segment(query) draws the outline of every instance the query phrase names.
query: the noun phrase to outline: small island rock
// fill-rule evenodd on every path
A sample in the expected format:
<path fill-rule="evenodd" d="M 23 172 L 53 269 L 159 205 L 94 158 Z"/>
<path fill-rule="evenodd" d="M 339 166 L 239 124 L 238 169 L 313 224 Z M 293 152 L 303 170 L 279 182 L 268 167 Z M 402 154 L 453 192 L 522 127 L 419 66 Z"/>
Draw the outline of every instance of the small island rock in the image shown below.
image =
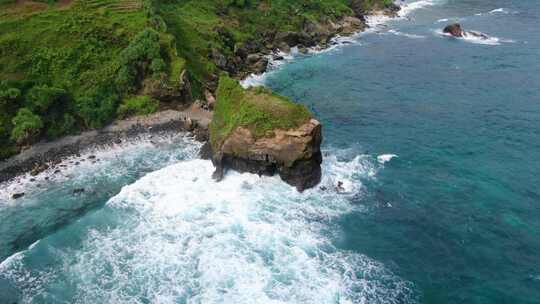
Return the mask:
<path fill-rule="evenodd" d="M 455 23 L 453 24 L 447 25 L 443 30 L 444 33 L 449 34 L 455 37 L 463 37 L 463 31 L 461 26 L 459 23 Z"/>

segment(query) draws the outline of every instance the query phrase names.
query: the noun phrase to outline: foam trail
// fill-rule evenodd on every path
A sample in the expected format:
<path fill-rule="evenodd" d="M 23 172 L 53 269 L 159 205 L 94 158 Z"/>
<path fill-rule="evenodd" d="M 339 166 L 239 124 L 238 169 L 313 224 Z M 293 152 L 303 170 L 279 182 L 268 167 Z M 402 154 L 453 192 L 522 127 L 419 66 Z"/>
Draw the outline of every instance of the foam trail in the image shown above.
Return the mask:
<path fill-rule="evenodd" d="M 381 264 L 364 255 L 335 248 L 331 241 L 339 232 L 333 223 L 335 219 L 353 210 L 362 211 L 363 207 L 349 202 L 363 192 L 361 180 L 373 178 L 376 170 L 368 156 L 358 156 L 345 162 L 329 155 L 324 164 L 322 185 L 329 190 L 311 189 L 301 194 L 277 178 L 230 172 L 222 182 L 216 184 L 211 178 L 213 167 L 209 161 L 199 160 L 184 161 L 152 173 L 126 187 L 101 210 L 59 232 L 51 239 L 43 239 L 31 249 L 4 262 L 1 269 L 4 276 L 24 294 L 21 303 L 31 303 L 38 299 L 80 303 L 179 303 L 408 303 L 415 300 L 411 285 L 395 276 Z M 75 237 L 81 238 L 72 245 L 61 245 L 53 240 Z M 339 193 L 330 188 L 338 180 L 344 182 L 345 192 Z M 73 290 L 59 297 L 59 282 Z"/>
<path fill-rule="evenodd" d="M 500 13 L 508 14 L 508 12 L 503 8 L 497 8 L 499 9 L 495 9 L 489 12 L 489 14 L 493 14 Z"/>
<path fill-rule="evenodd" d="M 469 32 L 464 32 L 463 37 L 455 37 L 449 34 L 445 33 L 442 30 L 438 29 L 433 32 L 440 36 L 448 37 L 475 44 L 487 45 L 494 46 L 501 45 L 501 43 L 515 43 L 515 41 L 510 39 L 503 39 L 496 37 L 486 35 L 479 32 L 467 31 Z M 480 36 L 484 35 L 485 37 Z"/>
<path fill-rule="evenodd" d="M 398 156 L 394 154 L 382 154 L 377 157 L 377 161 L 381 164 L 384 164 L 390 161 L 394 158 L 397 158 Z"/>
<path fill-rule="evenodd" d="M 404 17 L 408 15 L 414 11 L 420 9 L 436 5 L 438 1 L 428 0 L 419 0 L 421 1 L 417 1 L 403 4 L 398 14 L 399 14 L 400 17 Z"/>
<path fill-rule="evenodd" d="M 439 2 L 432 0 L 422 0 L 418 1 L 400 4 L 401 9 L 398 13 L 397 17 L 393 17 L 387 16 L 381 13 L 371 15 L 366 18 L 368 24 L 372 29 L 372 31 L 376 31 L 381 29 L 385 27 L 387 23 L 395 19 L 406 19 L 413 12 L 420 9 L 436 5 Z"/>
<path fill-rule="evenodd" d="M 398 36 L 400 36 L 415 39 L 421 39 L 425 38 L 425 36 L 412 34 L 404 33 L 399 31 L 393 30 L 389 30 L 388 33 Z"/>

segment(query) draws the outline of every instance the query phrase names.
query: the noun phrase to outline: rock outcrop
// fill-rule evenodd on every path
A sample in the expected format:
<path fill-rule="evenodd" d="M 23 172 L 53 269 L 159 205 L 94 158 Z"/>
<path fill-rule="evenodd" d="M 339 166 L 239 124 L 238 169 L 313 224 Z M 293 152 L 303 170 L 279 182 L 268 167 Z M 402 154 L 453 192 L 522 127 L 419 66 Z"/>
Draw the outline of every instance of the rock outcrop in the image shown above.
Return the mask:
<path fill-rule="evenodd" d="M 460 24 L 459 23 L 455 23 L 453 24 L 447 25 L 443 30 L 444 33 L 449 34 L 455 37 L 463 37 L 463 30 Z"/>
<path fill-rule="evenodd" d="M 261 175 L 280 175 L 284 181 L 294 186 L 300 191 L 313 187 L 319 183 L 321 176 L 321 167 L 322 157 L 320 149 L 322 138 L 322 127 L 305 106 L 295 103 L 264 88 L 242 88 L 238 82 L 222 74 L 217 92 L 217 100 L 212 121 L 210 125 L 210 142 L 201 150 L 201 157 L 211 159 L 216 168 L 214 175 L 215 180 L 222 180 L 227 169 L 231 169 L 241 172 L 248 172 Z"/>
<path fill-rule="evenodd" d="M 214 152 L 212 160 L 216 168 L 214 176 L 218 181 L 223 178 L 225 170 L 232 169 L 241 172 L 248 172 L 263 175 L 272 175 L 279 174 L 284 181 L 295 187 L 300 191 L 313 187 L 320 182 L 322 157 L 320 146 L 322 139 L 321 125 L 316 119 L 312 119 L 297 128 L 288 130 L 274 130 L 273 135 L 260 138 L 255 138 L 248 128 L 239 127 L 230 134 L 224 142 L 219 150 Z"/>
<path fill-rule="evenodd" d="M 460 38 L 465 37 L 465 38 L 472 37 L 473 37 L 481 39 L 487 39 L 491 38 L 487 35 L 483 33 L 474 31 L 467 31 L 463 30 L 463 29 L 459 23 L 455 23 L 447 26 L 443 29 L 443 33 L 448 34 L 454 37 Z"/>
<path fill-rule="evenodd" d="M 143 95 L 150 96 L 157 100 L 165 102 L 178 102 L 187 105 L 191 104 L 193 100 L 191 84 L 186 70 L 184 70 L 177 79 L 170 81 L 167 79 L 165 74 L 160 77 L 153 77 L 145 79 L 142 84 L 141 94 Z"/>

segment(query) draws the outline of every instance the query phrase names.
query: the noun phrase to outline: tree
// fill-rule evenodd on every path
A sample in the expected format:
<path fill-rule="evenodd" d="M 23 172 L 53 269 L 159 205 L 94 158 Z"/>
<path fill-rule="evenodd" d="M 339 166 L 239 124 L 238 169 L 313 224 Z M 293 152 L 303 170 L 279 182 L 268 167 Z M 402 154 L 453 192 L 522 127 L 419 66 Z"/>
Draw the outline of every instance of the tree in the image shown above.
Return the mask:
<path fill-rule="evenodd" d="M 115 111 L 117 106 L 118 96 L 116 95 L 109 95 L 111 96 L 82 97 L 76 100 L 77 113 L 83 120 L 86 127 L 95 129 L 96 128 L 101 128 L 114 117 Z"/>
<path fill-rule="evenodd" d="M 34 137 L 38 135 L 43 125 L 41 118 L 33 113 L 27 108 L 21 108 L 17 113 L 17 115 L 13 118 L 12 122 L 14 127 L 11 133 L 11 138 L 16 141 L 19 145 L 34 138 Z"/>
<path fill-rule="evenodd" d="M 42 86 L 36 86 L 31 89 L 28 93 L 27 98 L 27 105 L 30 110 L 40 113 L 44 113 L 48 111 L 53 105 L 62 103 L 68 99 L 68 94 L 65 90 L 44 85 Z"/>
<path fill-rule="evenodd" d="M 161 56 L 160 36 L 158 32 L 150 28 L 147 28 L 139 33 L 128 46 L 121 52 L 120 57 L 121 67 L 118 72 L 116 80 L 116 84 L 124 91 L 134 91 L 137 81 L 145 77 L 148 73 L 157 74 L 165 71 L 166 65 Z"/>

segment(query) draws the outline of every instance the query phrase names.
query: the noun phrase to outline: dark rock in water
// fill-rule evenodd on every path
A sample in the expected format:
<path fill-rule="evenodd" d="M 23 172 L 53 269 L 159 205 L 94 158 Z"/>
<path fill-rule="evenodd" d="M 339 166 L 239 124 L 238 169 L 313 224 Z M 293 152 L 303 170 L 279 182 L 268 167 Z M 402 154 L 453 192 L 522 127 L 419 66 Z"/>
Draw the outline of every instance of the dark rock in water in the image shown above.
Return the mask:
<path fill-rule="evenodd" d="M 212 156 L 212 161 L 215 167 L 215 170 L 212 175 L 212 178 L 218 182 L 222 180 L 224 176 L 225 172 L 225 168 L 223 160 L 223 153 L 219 152 Z"/>
<path fill-rule="evenodd" d="M 84 193 L 85 191 L 85 189 L 83 188 L 77 188 L 73 190 L 73 194 L 77 194 Z"/>
<path fill-rule="evenodd" d="M 454 37 L 469 37 L 471 36 L 476 37 L 482 39 L 489 39 L 489 36 L 485 34 L 479 32 L 473 31 L 467 31 L 463 30 L 463 29 L 459 23 L 457 23 L 446 26 L 443 30 L 444 33 L 452 35 Z"/>
<path fill-rule="evenodd" d="M 94 159 L 97 157 L 95 155 L 91 155 L 87 158 L 90 159 Z"/>
<path fill-rule="evenodd" d="M 17 199 L 22 197 L 25 196 L 25 193 L 16 193 L 12 195 L 12 199 Z"/>
<path fill-rule="evenodd" d="M 464 33 L 460 24 L 458 23 L 453 23 L 455 24 L 447 25 L 443 30 L 443 32 L 451 35 L 455 37 L 463 37 L 463 33 Z"/>
<path fill-rule="evenodd" d="M 342 181 L 338 181 L 338 183 L 336 187 L 336 191 L 339 192 L 343 192 L 345 190 L 343 186 L 343 182 Z"/>
<path fill-rule="evenodd" d="M 206 142 L 201 148 L 201 149 L 199 152 L 199 157 L 202 159 L 207 160 L 211 160 L 212 158 L 213 153 L 212 152 L 212 148 L 210 142 Z"/>

